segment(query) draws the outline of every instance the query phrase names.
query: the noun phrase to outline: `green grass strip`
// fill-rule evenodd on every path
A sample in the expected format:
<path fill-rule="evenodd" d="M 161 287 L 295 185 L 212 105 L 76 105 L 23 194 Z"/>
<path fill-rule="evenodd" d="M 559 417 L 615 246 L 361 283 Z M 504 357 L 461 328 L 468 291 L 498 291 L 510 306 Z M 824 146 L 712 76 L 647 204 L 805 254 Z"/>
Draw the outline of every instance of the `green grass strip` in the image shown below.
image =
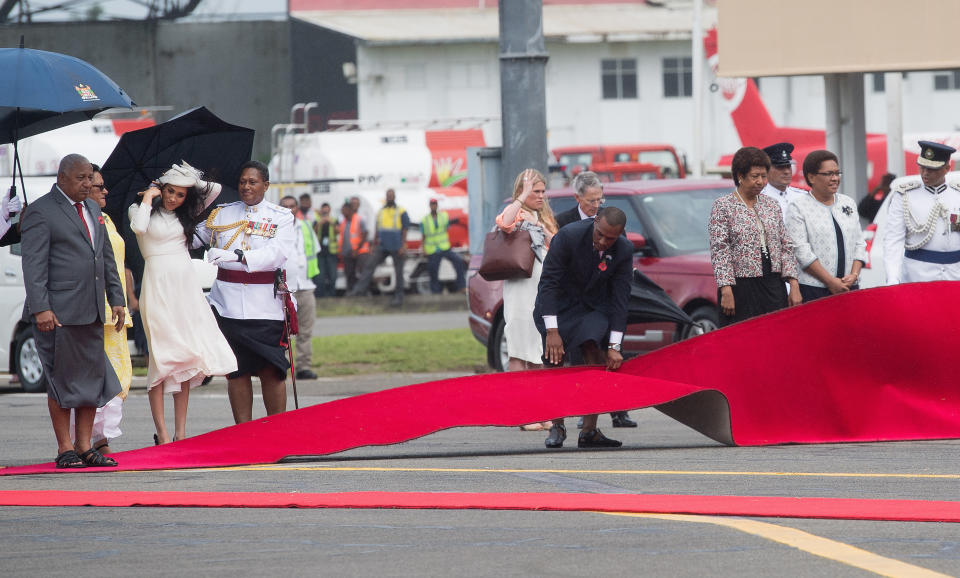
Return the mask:
<path fill-rule="evenodd" d="M 472 372 L 486 368 L 486 350 L 473 336 L 469 329 L 450 329 L 444 330 L 370 334 L 356 334 L 313 338 L 313 370 L 322 376 L 348 375 L 366 373 Z"/>

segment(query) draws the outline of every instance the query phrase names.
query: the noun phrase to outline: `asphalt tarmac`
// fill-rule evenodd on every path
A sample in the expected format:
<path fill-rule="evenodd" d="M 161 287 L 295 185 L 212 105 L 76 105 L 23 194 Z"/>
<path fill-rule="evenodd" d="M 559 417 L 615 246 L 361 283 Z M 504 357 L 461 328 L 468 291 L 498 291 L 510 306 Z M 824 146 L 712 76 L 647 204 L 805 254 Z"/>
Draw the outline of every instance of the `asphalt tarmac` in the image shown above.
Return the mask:
<path fill-rule="evenodd" d="M 592 512 L 507 511 L 500 510 L 0 507 L 0 576 L 239 575 L 331 576 L 336 575 L 424 576 L 619 575 L 661 576 L 916 576 L 960 574 L 960 524 L 819 519 L 607 514 Z M 219 469 L 0 477 L 0 491 L 45 490 L 327 493 L 332 492 L 540 492 L 857 498 L 955 501 L 960 473 L 957 462 L 960 440 L 739 448 L 721 446 L 652 409 L 631 412 L 641 425 L 636 429 L 613 429 L 607 416 L 599 418 L 606 435 L 625 442 L 620 450 L 586 451 L 576 449 L 574 431 L 563 450 L 545 450 L 543 432 L 523 432 L 515 428 L 456 428 L 398 445 L 360 448 L 339 454 L 271 465 Z M 0 467 L 51 460 L 56 452 L 44 396 L 0 388 Z M 326 378 L 298 383 L 301 407 L 386 388 L 454 376 L 450 373 Z M 195 435 L 233 424 L 223 379 L 217 379 L 191 393 L 187 434 Z M 117 452 L 151 445 L 153 430 L 145 391 L 137 385 L 124 404 L 123 436 L 112 443 Z M 255 417 L 263 415 L 262 402 L 255 398 Z M 172 402 L 167 398 L 168 422 L 172 420 Z"/>

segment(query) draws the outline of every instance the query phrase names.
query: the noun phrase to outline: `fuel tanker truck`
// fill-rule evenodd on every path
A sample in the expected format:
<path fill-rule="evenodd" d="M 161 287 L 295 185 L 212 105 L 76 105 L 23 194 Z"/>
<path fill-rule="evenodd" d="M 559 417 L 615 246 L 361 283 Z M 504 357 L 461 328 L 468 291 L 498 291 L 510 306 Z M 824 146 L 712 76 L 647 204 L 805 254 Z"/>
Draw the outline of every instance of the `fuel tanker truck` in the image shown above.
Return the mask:
<path fill-rule="evenodd" d="M 387 188 L 395 191 L 397 204 L 406 210 L 412 224 L 407 236 L 408 256 L 405 263 L 405 287 L 422 293 L 430 292 L 426 257 L 423 253 L 419 223 L 429 212 L 429 201 L 437 198 L 439 209 L 449 214 L 451 224 L 448 230 L 453 250 L 466 258 L 468 243 L 468 201 L 466 189 L 466 147 L 485 146 L 482 129 L 452 130 L 431 130 L 411 128 L 303 132 L 303 125 L 276 125 L 272 134 L 271 185 L 268 194 L 275 203 L 281 196 L 310 194 L 314 210 L 329 202 L 333 214 L 339 216 L 342 205 L 355 196 L 360 202 L 359 213 L 368 227 L 372 240 L 377 213 L 383 205 Z M 375 287 L 382 292 L 392 292 L 396 282 L 393 267 L 388 258 L 374 273 Z M 452 291 L 455 281 L 455 270 L 443 259 L 440 270 L 440 281 Z M 345 288 L 344 278 L 339 274 L 336 287 L 341 290 Z"/>

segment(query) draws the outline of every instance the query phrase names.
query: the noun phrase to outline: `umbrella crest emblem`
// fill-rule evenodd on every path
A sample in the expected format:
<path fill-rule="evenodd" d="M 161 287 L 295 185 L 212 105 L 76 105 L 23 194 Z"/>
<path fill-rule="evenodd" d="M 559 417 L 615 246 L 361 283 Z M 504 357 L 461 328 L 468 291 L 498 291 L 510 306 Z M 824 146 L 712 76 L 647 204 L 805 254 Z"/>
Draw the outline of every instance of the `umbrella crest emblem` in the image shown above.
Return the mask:
<path fill-rule="evenodd" d="M 100 100 L 89 85 L 81 84 L 77 84 L 74 88 L 84 102 L 88 102 Z"/>

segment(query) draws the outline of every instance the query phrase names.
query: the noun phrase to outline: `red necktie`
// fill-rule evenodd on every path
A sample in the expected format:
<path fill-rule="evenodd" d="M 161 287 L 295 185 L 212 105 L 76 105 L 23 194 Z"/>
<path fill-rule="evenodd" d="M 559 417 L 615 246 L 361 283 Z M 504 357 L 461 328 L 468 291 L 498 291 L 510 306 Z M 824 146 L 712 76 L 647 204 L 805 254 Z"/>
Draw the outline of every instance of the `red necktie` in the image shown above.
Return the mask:
<path fill-rule="evenodd" d="M 83 224 L 86 231 L 92 244 L 92 236 L 90 235 L 90 231 L 83 214 L 82 206 L 82 202 L 76 202 L 74 205 Z"/>

